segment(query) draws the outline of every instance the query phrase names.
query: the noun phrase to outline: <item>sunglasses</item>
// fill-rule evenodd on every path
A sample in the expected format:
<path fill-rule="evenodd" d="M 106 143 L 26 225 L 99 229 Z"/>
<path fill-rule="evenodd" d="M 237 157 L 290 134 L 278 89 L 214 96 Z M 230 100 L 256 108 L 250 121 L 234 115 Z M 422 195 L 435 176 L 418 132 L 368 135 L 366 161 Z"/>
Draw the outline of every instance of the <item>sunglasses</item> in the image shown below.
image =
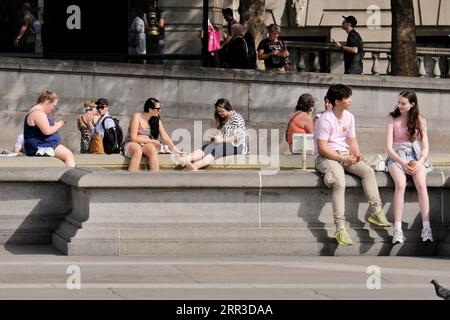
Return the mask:
<path fill-rule="evenodd" d="M 103 105 L 99 105 L 95 108 L 98 110 L 101 109 L 102 110 L 108 106 Z"/>

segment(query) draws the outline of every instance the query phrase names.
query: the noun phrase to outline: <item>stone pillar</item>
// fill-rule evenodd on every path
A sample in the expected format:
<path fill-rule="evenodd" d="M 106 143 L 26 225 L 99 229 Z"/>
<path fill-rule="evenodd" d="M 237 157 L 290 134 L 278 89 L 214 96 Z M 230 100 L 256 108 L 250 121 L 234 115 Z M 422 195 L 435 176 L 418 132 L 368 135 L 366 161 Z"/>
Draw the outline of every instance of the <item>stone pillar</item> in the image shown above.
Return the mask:
<path fill-rule="evenodd" d="M 371 70 L 373 75 L 380 75 L 379 58 L 380 54 L 378 53 L 372 52 L 372 57 L 373 63 L 372 68 Z"/>
<path fill-rule="evenodd" d="M 388 76 L 389 75 L 391 74 L 391 55 L 389 54 L 387 54 L 388 64 L 386 72 Z"/>
<path fill-rule="evenodd" d="M 312 71 L 315 72 L 320 72 L 320 59 L 319 61 L 320 52 L 315 51 L 313 52 L 312 53 L 314 57 L 313 60 Z"/>
<path fill-rule="evenodd" d="M 301 72 L 305 71 L 306 67 L 304 58 L 304 54 L 303 52 L 299 50 L 298 55 L 298 60 L 297 69 L 300 73 Z"/>
<path fill-rule="evenodd" d="M 427 73 L 425 68 L 424 57 L 423 58 L 422 56 L 417 58 L 418 60 L 418 73 L 419 77 L 426 77 Z"/>
<path fill-rule="evenodd" d="M 432 59 L 434 62 L 433 73 L 433 77 L 435 78 L 439 78 L 441 77 L 441 73 L 439 63 L 440 58 L 438 57 L 433 57 Z"/>

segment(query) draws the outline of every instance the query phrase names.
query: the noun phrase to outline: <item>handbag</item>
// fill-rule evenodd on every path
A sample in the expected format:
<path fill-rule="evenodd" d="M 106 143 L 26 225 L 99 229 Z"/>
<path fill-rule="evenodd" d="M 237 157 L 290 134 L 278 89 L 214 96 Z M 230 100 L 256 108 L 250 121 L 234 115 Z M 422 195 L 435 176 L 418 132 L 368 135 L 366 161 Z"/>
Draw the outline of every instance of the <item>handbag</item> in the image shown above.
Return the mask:
<path fill-rule="evenodd" d="M 284 65 L 285 71 L 289 72 L 293 71 L 293 65 L 289 62 L 286 60 L 285 67 Z"/>
<path fill-rule="evenodd" d="M 208 31 L 208 52 L 213 52 L 219 50 L 221 46 L 220 44 L 221 32 L 213 29 Z"/>
<path fill-rule="evenodd" d="M 89 148 L 89 153 L 96 154 L 101 154 L 105 153 L 104 151 L 103 142 L 103 138 L 99 133 L 95 133 L 91 140 Z"/>
<path fill-rule="evenodd" d="M 373 169 L 374 171 L 381 172 L 387 172 L 387 169 L 386 162 L 380 154 L 377 155 L 377 156 L 372 159 L 369 163 L 369 164 Z"/>

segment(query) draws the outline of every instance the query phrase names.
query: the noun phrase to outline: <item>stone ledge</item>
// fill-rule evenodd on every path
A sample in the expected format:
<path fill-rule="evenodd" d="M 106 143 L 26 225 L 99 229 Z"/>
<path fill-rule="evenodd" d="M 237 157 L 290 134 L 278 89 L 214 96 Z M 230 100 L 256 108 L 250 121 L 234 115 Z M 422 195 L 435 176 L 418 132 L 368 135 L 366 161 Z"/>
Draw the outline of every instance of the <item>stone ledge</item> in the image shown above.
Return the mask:
<path fill-rule="evenodd" d="M 61 167 L 39 167 L 34 168 L 26 167 L 0 167 L 0 182 L 33 182 L 37 181 L 52 182 L 62 182 L 71 186 L 92 188 L 101 187 L 144 188 L 183 188 L 187 187 L 198 188 L 220 187 L 229 188 L 278 188 L 293 187 L 310 188 L 325 187 L 321 175 L 314 170 L 305 171 L 298 169 L 282 170 L 260 166 L 245 166 L 241 168 L 233 166 L 223 166 L 219 165 L 211 170 L 203 170 L 196 172 L 191 172 L 184 170 L 174 170 L 172 163 L 168 169 L 159 172 L 143 171 L 132 173 L 125 171 L 113 171 L 102 168 L 95 168 L 83 167 L 72 169 Z M 433 170 L 427 177 L 427 185 L 431 188 L 450 188 L 450 171 Z M 376 172 L 378 187 L 393 188 L 394 184 L 389 174 L 384 172 Z M 350 188 L 362 187 L 360 178 L 346 174 L 346 186 Z M 59 160 L 48 158 L 36 158 L 42 163 L 48 161 L 52 164 Z M 408 179 L 408 187 L 414 187 L 412 179 Z M 113 157 L 122 161 L 120 155 L 99 157 Z"/>
<path fill-rule="evenodd" d="M 322 86 L 326 87 L 331 83 L 344 83 L 356 87 L 368 85 L 377 88 L 401 88 L 410 87 L 428 90 L 449 92 L 448 79 L 435 79 L 427 78 L 427 82 L 420 78 L 364 75 L 351 75 L 335 74 L 313 73 L 309 72 L 279 73 L 256 70 L 223 69 L 205 68 L 194 66 L 167 66 L 153 65 L 149 66 L 132 64 L 96 62 L 31 59 L 0 57 L 0 70 L 25 72 L 87 74 L 101 76 L 107 76 L 130 77 L 134 78 L 141 77 L 149 78 L 202 80 L 207 79 L 211 81 L 230 81 L 264 83 L 291 83 Z"/>
<path fill-rule="evenodd" d="M 56 182 L 60 180 L 66 172 L 70 169 L 63 166 L 54 168 L 50 167 L 9 167 L 5 168 L 0 165 L 0 182 Z M 47 159 L 51 160 L 60 161 L 55 159 Z M 51 161 L 52 163 L 55 161 Z"/>

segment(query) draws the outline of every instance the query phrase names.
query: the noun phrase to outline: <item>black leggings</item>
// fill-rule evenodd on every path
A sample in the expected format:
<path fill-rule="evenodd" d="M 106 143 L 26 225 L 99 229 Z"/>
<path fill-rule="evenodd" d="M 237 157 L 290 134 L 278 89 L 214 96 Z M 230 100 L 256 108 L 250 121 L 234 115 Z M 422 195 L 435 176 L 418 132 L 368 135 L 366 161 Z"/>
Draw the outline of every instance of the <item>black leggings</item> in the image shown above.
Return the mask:
<path fill-rule="evenodd" d="M 218 143 L 213 142 L 213 143 L 203 145 L 201 149 L 205 154 L 205 156 L 209 154 L 210 154 L 214 157 L 215 161 L 216 159 L 231 155 L 242 154 L 243 148 L 242 144 L 238 147 L 235 147 L 232 143 L 228 142 Z"/>

